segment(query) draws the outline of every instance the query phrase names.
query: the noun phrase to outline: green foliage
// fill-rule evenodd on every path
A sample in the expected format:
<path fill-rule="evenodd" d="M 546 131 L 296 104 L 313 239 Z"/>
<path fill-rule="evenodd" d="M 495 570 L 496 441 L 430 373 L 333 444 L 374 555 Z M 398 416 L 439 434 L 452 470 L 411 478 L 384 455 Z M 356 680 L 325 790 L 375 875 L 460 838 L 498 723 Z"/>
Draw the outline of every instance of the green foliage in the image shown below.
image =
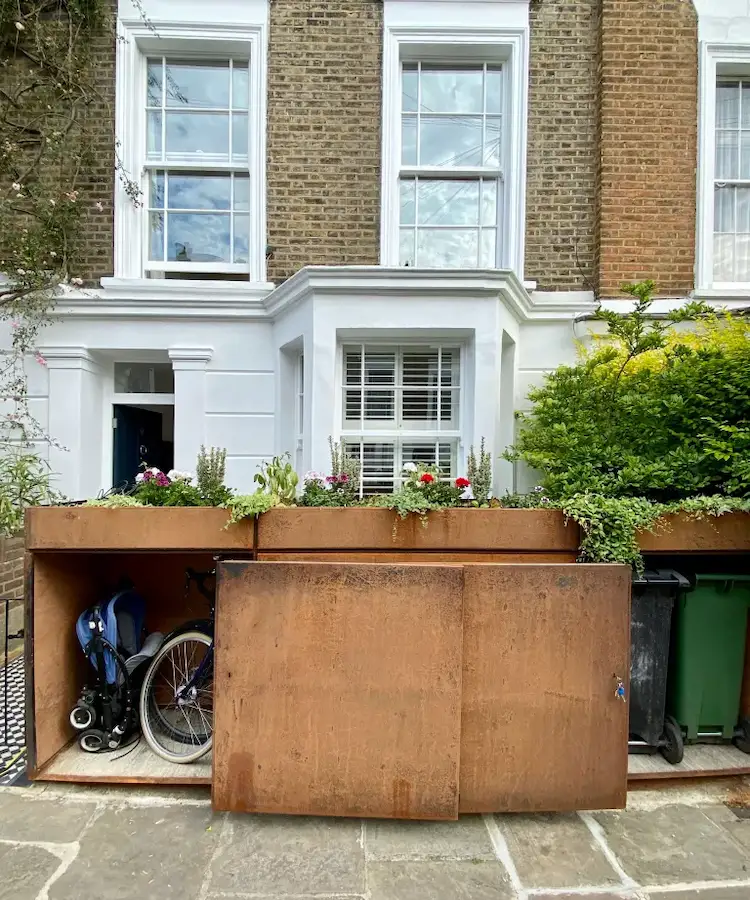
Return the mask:
<path fill-rule="evenodd" d="M 727 493 L 744 497 L 750 492 L 748 456 L 750 417 L 750 335 L 746 329 L 743 336 L 716 319 L 685 341 L 671 328 L 674 322 L 705 316 L 701 306 L 694 303 L 671 315 L 669 322 L 648 320 L 651 285 L 626 287 L 646 299 L 637 299 L 635 311 L 624 316 L 602 311 L 598 316 L 609 324 L 608 338 L 573 366 L 562 366 L 547 376 L 544 384 L 530 393 L 534 409 L 522 416 L 518 444 L 505 453 L 507 459 L 523 461 L 541 473 L 541 483 L 547 496 L 557 501 L 581 494 L 597 494 L 610 497 L 643 497 L 658 502 L 670 502 L 701 494 Z M 722 343 L 721 332 L 731 332 L 732 342 Z"/>
<path fill-rule="evenodd" d="M 471 446 L 467 464 L 467 473 L 475 500 L 478 504 L 485 504 L 489 497 L 492 485 L 492 466 L 491 455 L 485 451 L 485 438 L 481 437 L 479 457 L 476 457 L 474 446 Z"/>
<path fill-rule="evenodd" d="M 60 501 L 61 496 L 50 488 L 50 473 L 48 465 L 35 454 L 16 447 L 6 447 L 0 455 L 0 535 L 11 536 L 20 530 L 23 524 L 24 510 L 30 506 L 53 504 Z"/>
<path fill-rule="evenodd" d="M 276 497 L 281 504 L 289 506 L 295 504 L 299 479 L 291 464 L 289 454 L 285 453 L 280 457 L 275 457 L 269 462 L 264 462 L 260 467 L 260 472 L 254 476 L 254 480 L 262 491 Z"/>
<path fill-rule="evenodd" d="M 591 494 L 580 494 L 565 500 L 562 505 L 565 516 L 579 524 L 582 533 L 581 560 L 589 562 L 618 562 L 632 565 L 638 570 L 642 570 L 643 562 L 637 539 L 637 531 L 653 530 L 663 511 L 659 506 L 643 498 L 617 498 Z"/>
<path fill-rule="evenodd" d="M 442 508 L 431 500 L 422 492 L 403 488 L 392 494 L 375 495 L 367 499 L 366 505 L 373 507 L 392 509 L 400 519 L 404 519 L 413 514 L 419 516 L 424 528 L 428 525 L 427 515 L 431 510 Z M 397 522 L 394 526 L 394 537 L 397 529 Z"/>
<path fill-rule="evenodd" d="M 224 505 L 229 512 L 229 520 L 226 527 L 239 522 L 246 518 L 253 518 L 279 505 L 279 497 L 259 490 L 253 494 L 235 496 L 230 498 Z"/>
<path fill-rule="evenodd" d="M 139 499 L 133 496 L 122 494 L 112 494 L 102 498 L 97 498 L 88 500 L 85 505 L 89 507 L 97 507 L 113 509 L 126 508 L 134 508 L 143 507 L 147 505 Z"/>
<path fill-rule="evenodd" d="M 196 484 L 198 492 L 204 502 L 194 505 L 222 506 L 231 498 L 232 492 L 224 485 L 227 453 L 226 449 L 211 447 L 208 451 L 202 444 L 196 464 Z"/>
<path fill-rule="evenodd" d="M 311 473 L 305 478 L 303 492 L 298 502 L 300 506 L 309 507 L 350 507 L 358 504 L 359 500 L 356 494 L 356 487 L 339 483 L 331 483 L 327 486 L 325 480 L 322 476 L 309 477 L 315 473 Z"/>
<path fill-rule="evenodd" d="M 424 528 L 428 523 L 427 515 L 429 511 L 460 506 L 463 489 L 440 480 L 441 472 L 437 466 L 420 463 L 407 463 L 404 469 L 404 478 L 401 488 L 392 494 L 376 495 L 367 499 L 367 505 L 394 510 L 400 519 L 404 519 L 413 514 L 418 515 Z M 397 519 L 394 525 L 394 537 L 397 527 Z"/>

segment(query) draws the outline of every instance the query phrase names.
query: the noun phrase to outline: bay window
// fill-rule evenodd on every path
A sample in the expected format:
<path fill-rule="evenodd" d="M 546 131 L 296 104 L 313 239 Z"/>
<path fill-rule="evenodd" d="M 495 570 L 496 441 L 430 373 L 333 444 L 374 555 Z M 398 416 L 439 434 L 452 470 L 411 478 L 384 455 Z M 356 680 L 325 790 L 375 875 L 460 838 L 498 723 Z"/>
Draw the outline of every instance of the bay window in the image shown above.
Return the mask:
<path fill-rule="evenodd" d="M 438 466 L 444 479 L 456 477 L 461 392 L 459 347 L 392 347 L 372 345 L 344 346 L 343 357 L 342 438 L 348 453 L 360 461 L 362 470 L 360 488 L 362 494 L 391 492 L 401 485 L 403 466 L 408 462 L 422 462 Z"/>

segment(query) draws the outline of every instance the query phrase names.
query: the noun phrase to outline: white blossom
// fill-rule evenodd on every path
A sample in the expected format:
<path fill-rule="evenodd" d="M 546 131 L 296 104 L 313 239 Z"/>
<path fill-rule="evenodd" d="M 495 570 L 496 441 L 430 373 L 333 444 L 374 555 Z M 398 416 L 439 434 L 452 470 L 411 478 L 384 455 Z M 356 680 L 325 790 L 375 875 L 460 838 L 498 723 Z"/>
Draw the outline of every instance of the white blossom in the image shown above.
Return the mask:
<path fill-rule="evenodd" d="M 83 285 L 83 281 L 80 277 L 75 277 L 71 279 L 71 284 L 75 286 L 79 287 Z"/>
<path fill-rule="evenodd" d="M 21 190 L 21 186 L 18 182 L 13 182 L 11 186 L 13 190 L 17 192 Z"/>
<path fill-rule="evenodd" d="M 17 270 L 17 274 L 23 276 L 26 274 L 26 270 L 22 268 L 18 268 Z"/>
<path fill-rule="evenodd" d="M 140 483 L 143 482 L 144 478 L 144 473 L 138 473 L 135 479 L 136 483 Z"/>
<path fill-rule="evenodd" d="M 167 477 L 171 481 L 178 481 L 189 482 L 192 480 L 193 476 L 190 472 L 183 472 L 173 469 L 167 473 Z"/>
<path fill-rule="evenodd" d="M 94 207 L 98 210 L 96 211 L 102 212 L 104 208 L 103 204 L 101 201 L 97 201 Z"/>
<path fill-rule="evenodd" d="M 403 471 L 413 473 L 417 471 L 417 465 L 412 462 L 407 462 L 403 467 Z"/>
<path fill-rule="evenodd" d="M 25 26 L 19 21 L 17 21 L 13 24 L 15 24 L 15 28 L 20 32 L 21 32 L 25 30 Z"/>

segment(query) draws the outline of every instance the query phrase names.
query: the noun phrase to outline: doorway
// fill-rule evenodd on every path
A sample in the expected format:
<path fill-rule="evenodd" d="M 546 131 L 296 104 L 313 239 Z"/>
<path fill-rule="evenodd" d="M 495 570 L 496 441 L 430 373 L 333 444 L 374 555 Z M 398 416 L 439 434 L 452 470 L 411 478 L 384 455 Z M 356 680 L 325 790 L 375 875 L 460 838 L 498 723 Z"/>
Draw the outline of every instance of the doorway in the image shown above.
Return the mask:
<path fill-rule="evenodd" d="M 146 467 L 157 467 L 166 473 L 174 467 L 174 406 L 113 404 L 113 485 L 118 486 L 135 481 L 136 475 Z"/>

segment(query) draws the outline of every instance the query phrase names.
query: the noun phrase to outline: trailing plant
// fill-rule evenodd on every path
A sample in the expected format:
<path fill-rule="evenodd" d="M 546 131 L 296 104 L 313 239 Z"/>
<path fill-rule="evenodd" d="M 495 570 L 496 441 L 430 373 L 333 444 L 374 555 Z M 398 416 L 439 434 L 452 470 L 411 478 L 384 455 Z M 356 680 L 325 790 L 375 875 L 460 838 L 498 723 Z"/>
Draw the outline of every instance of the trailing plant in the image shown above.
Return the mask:
<path fill-rule="evenodd" d="M 490 453 L 485 451 L 485 438 L 481 437 L 479 456 L 476 456 L 474 446 L 471 446 L 467 463 L 467 471 L 468 479 L 471 483 L 474 500 L 481 505 L 486 503 L 490 496 L 492 485 L 492 463 Z"/>
<path fill-rule="evenodd" d="M 409 462 L 403 466 L 403 480 L 400 489 L 390 494 L 369 497 L 366 505 L 394 510 L 398 517 L 394 525 L 394 538 L 397 530 L 398 519 L 404 519 L 413 514 L 419 516 L 423 527 L 427 527 L 428 521 L 427 515 L 430 511 L 460 506 L 463 495 L 469 485 L 468 479 L 460 478 L 453 483 L 442 481 L 439 466 Z"/>
<path fill-rule="evenodd" d="M 202 505 L 215 506 L 222 506 L 231 498 L 232 493 L 225 485 L 226 459 L 227 449 L 211 447 L 207 450 L 205 446 L 201 445 L 196 465 L 196 481 L 197 489 L 204 502 Z"/>
<path fill-rule="evenodd" d="M 288 506 L 294 505 L 296 500 L 299 477 L 292 467 L 289 454 L 285 453 L 281 456 L 274 457 L 271 461 L 262 463 L 259 472 L 254 476 L 254 480 L 262 491 L 276 497 L 281 504 Z"/>
<path fill-rule="evenodd" d="M 226 528 L 247 518 L 253 518 L 275 507 L 280 505 L 279 497 L 259 490 L 252 494 L 231 497 L 223 506 L 229 511 L 229 519 Z"/>
<path fill-rule="evenodd" d="M 141 500 L 131 495 L 119 494 L 112 494 L 107 496 L 88 500 L 85 505 L 89 507 L 97 507 L 113 509 L 143 507 L 148 505 Z"/>

